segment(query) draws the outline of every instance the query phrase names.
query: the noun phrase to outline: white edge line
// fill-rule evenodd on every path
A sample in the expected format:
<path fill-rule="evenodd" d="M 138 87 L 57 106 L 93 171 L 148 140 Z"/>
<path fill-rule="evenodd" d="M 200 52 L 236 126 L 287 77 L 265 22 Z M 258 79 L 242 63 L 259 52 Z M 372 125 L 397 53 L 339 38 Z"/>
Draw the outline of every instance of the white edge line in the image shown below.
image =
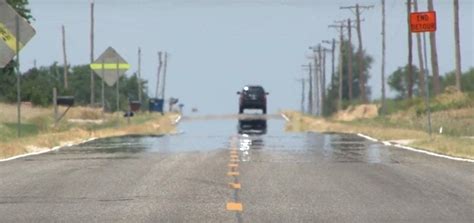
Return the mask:
<path fill-rule="evenodd" d="M 398 148 L 407 150 L 437 157 L 448 159 L 452 160 L 459 161 L 474 163 L 474 160 L 470 159 L 455 157 L 450 156 L 446 155 L 439 154 L 437 153 L 424 150 L 418 149 L 395 143 L 393 143 L 386 141 L 380 141 L 382 144 L 389 146 L 393 146 Z M 364 138 L 375 142 L 379 142 L 378 140 L 366 135 L 362 134 L 363 133 L 358 133 L 357 135 Z"/>
<path fill-rule="evenodd" d="M 175 122 L 175 124 L 179 123 L 179 122 L 182 118 L 182 117 L 180 114 L 177 119 L 173 122 Z"/>
<path fill-rule="evenodd" d="M 396 147 L 407 150 L 425 154 L 442 158 L 444 158 L 457 161 L 462 161 L 467 162 L 474 163 L 474 160 L 462 158 L 449 156 L 448 155 L 444 155 L 428 151 L 417 149 L 410 147 L 398 144 L 391 144 Z"/>
<path fill-rule="evenodd" d="M 30 156 L 38 155 L 54 151 L 58 150 L 65 147 L 70 147 L 70 146 L 82 144 L 96 139 L 98 138 L 94 137 L 79 142 L 79 143 L 74 144 L 72 143 L 68 143 L 62 146 L 58 146 L 50 148 L 44 148 L 44 150 L 30 153 L 24 154 L 19 155 L 11 157 L 4 159 L 0 159 L 0 162 L 4 162 L 13 160 Z"/>
<path fill-rule="evenodd" d="M 369 140 L 374 142 L 378 142 L 378 140 L 369 136 L 365 135 L 361 133 L 356 134 L 361 137 Z"/>
<path fill-rule="evenodd" d="M 281 116 L 288 122 L 291 120 L 283 113 L 281 113 Z"/>

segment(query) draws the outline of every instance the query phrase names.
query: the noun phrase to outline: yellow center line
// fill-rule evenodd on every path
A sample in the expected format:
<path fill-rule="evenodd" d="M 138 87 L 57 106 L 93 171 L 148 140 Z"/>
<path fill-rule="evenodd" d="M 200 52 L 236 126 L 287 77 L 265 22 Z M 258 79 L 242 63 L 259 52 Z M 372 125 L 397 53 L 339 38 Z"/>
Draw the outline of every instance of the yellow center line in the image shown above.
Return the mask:
<path fill-rule="evenodd" d="M 231 171 L 226 174 L 229 176 L 239 176 L 240 175 L 239 172 L 233 171 Z"/>
<path fill-rule="evenodd" d="M 237 169 L 238 169 L 240 160 L 239 159 L 239 152 L 236 146 L 236 142 L 237 138 L 234 136 L 231 141 L 230 158 L 230 160 L 228 166 L 230 168 L 228 172 L 227 173 L 228 176 L 230 176 L 234 177 L 234 182 L 230 183 L 229 182 L 229 187 L 237 193 L 238 192 L 236 191 L 241 189 L 241 185 L 238 180 L 238 177 L 240 174 Z M 239 200 L 237 195 L 235 195 L 234 199 L 230 203 L 229 200 L 226 204 L 226 209 L 227 211 L 238 212 L 242 212 L 243 210 L 243 206 L 241 202 Z M 241 213 L 237 213 L 238 216 Z"/>
<path fill-rule="evenodd" d="M 232 189 L 241 189 L 241 184 L 239 183 L 229 183 L 229 187 Z"/>
<path fill-rule="evenodd" d="M 226 208 L 228 211 L 232 211 L 241 212 L 243 211 L 243 207 L 242 203 L 234 202 L 227 202 Z"/>

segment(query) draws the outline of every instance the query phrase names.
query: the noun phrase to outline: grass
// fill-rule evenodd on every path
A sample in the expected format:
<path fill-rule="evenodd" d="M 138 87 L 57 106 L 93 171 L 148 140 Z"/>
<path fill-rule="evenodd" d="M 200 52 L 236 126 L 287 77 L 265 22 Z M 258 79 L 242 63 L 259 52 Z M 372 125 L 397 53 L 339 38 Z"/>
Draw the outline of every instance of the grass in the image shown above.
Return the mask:
<path fill-rule="evenodd" d="M 158 135 L 172 132 L 176 129 L 172 121 L 176 119 L 178 114 L 165 114 L 165 115 L 150 113 L 139 113 L 130 119 L 130 123 L 123 117 L 121 113 L 103 114 L 100 109 L 81 107 L 72 108 L 62 120 L 56 126 L 54 122 L 52 108 L 47 108 L 27 107 L 23 109 L 21 129 L 21 138 L 17 138 L 16 113 L 16 105 L 0 104 L 1 113 L 0 118 L 0 159 L 30 152 L 42 150 L 67 143 L 76 143 L 92 137 L 101 137 L 118 136 L 132 134 Z M 81 122 L 68 122 L 69 119 L 79 120 Z M 60 113 L 66 109 L 60 108 Z M 90 121 L 100 121 L 95 123 Z"/>

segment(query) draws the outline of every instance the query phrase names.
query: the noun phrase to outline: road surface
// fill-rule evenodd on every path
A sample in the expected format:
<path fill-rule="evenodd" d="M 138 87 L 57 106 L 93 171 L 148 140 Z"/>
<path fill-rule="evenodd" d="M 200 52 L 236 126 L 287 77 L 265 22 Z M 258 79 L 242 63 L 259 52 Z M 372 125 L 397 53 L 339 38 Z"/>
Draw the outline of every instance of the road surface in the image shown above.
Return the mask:
<path fill-rule="evenodd" d="M 127 137 L 102 139 L 44 154 L 0 163 L 0 222 L 431 222 L 474 222 L 474 164 L 448 160 L 386 146 L 352 135 L 345 134 L 285 133 L 283 119 L 272 116 L 267 122 L 266 134 L 248 134 L 248 124 L 231 117 L 216 119 L 184 119 L 179 127 L 181 134 L 161 137 Z M 238 134 L 239 124 L 242 134 Z"/>

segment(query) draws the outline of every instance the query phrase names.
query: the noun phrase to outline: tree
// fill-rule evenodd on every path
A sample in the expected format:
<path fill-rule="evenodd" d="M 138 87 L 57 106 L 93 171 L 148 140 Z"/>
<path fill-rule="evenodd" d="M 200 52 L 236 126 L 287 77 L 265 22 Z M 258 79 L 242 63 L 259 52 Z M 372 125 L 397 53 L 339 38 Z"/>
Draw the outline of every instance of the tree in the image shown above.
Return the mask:
<path fill-rule="evenodd" d="M 343 46 L 343 52 L 353 52 L 351 53 L 344 53 L 342 61 L 343 61 L 342 72 L 343 82 L 342 97 L 343 101 L 349 101 L 349 85 L 348 81 L 349 67 L 349 55 L 351 55 L 353 59 L 352 68 L 354 70 L 359 70 L 358 64 L 356 59 L 358 55 L 356 51 L 354 51 L 354 46 L 350 47 L 348 41 L 344 41 Z M 337 98 L 339 85 L 339 80 L 333 80 L 334 86 L 329 86 L 328 93 L 325 99 L 325 109 L 324 114 L 327 115 L 337 110 L 336 107 L 337 107 L 336 102 L 334 99 Z M 362 65 L 363 69 L 363 73 L 365 80 L 369 80 L 370 76 L 369 71 L 373 62 L 373 58 L 364 51 L 362 51 L 363 61 Z M 352 81 L 353 98 L 360 98 L 361 92 L 359 87 L 360 79 L 359 75 L 354 75 Z M 367 83 L 365 87 L 366 91 L 366 95 L 370 98 L 371 90 Z M 340 72 L 338 70 L 336 73 Z"/>
<path fill-rule="evenodd" d="M 34 20 L 34 19 L 31 13 L 31 10 L 28 8 L 29 2 L 28 0 L 7 0 L 7 3 L 11 5 L 17 12 L 19 14 L 28 21 Z"/>
<path fill-rule="evenodd" d="M 391 90 L 392 90 L 398 93 L 397 94 L 396 98 L 400 99 L 407 98 L 409 91 L 408 87 L 409 77 L 408 73 L 411 71 L 417 73 L 415 72 L 419 72 L 417 67 L 413 65 L 412 65 L 411 69 L 409 69 L 409 65 L 404 66 L 406 67 L 400 67 L 389 76 L 388 80 L 388 84 Z M 413 79 L 413 86 L 412 84 L 414 94 L 418 96 L 419 83 L 419 79 Z"/>
<path fill-rule="evenodd" d="M 89 81 L 89 77 L 90 69 L 89 65 L 80 65 L 74 66 L 70 69 L 68 78 L 69 80 L 69 86 L 66 90 L 63 84 L 64 80 L 63 71 L 64 73 L 64 66 L 58 66 L 56 62 L 51 65 L 46 67 L 33 68 L 22 74 L 22 100 L 27 101 L 31 101 L 34 105 L 43 106 L 49 106 L 52 102 L 52 89 L 55 87 L 58 91 L 58 95 L 63 96 L 74 96 L 76 105 L 88 105 L 90 96 Z M 136 74 L 129 76 L 120 76 L 120 102 L 122 111 L 127 109 L 129 99 L 134 100 L 138 99 L 137 90 L 138 92 L 137 78 Z M 108 87 L 107 84 L 104 88 L 105 92 L 106 110 L 111 111 L 116 111 L 115 105 L 116 95 L 115 87 Z M 8 101 L 12 102 L 16 100 L 16 91 L 14 86 L 5 91 Z M 146 94 L 143 90 L 147 88 L 147 82 L 141 79 L 142 93 L 146 102 Z M 101 81 L 96 81 L 95 86 L 96 94 L 100 95 L 101 87 Z"/>
<path fill-rule="evenodd" d="M 466 92 L 474 92 L 474 67 L 471 67 L 469 70 L 461 75 L 461 88 Z M 456 82 L 456 71 L 451 71 L 453 72 L 450 72 L 445 75 L 445 79 L 443 81 L 443 85 L 445 88 L 449 86 L 455 86 Z"/>

